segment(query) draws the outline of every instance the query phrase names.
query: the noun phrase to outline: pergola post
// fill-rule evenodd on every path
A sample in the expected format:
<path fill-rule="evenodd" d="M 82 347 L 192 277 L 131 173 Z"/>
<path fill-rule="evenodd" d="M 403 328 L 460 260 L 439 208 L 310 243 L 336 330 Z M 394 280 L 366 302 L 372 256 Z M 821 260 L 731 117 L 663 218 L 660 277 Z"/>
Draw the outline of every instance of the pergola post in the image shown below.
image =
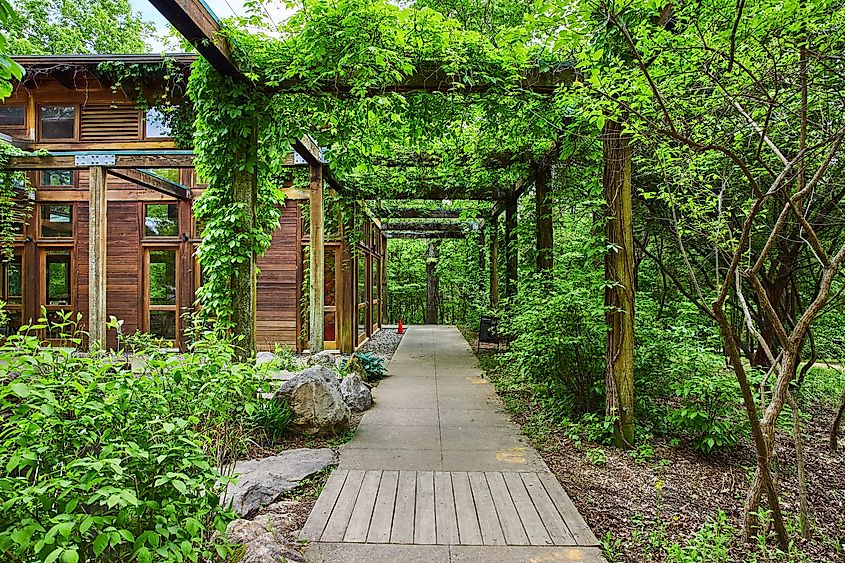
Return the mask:
<path fill-rule="evenodd" d="M 484 277 L 486 270 L 486 236 L 485 232 L 486 226 L 482 221 L 479 231 L 479 245 L 478 249 L 479 253 L 479 261 L 478 259 L 480 276 L 480 289 L 483 290 L 485 285 Z"/>
<path fill-rule="evenodd" d="M 426 298 L 426 324 L 438 324 L 439 320 L 439 282 L 436 270 L 437 264 L 440 255 L 439 250 L 440 240 L 430 240 L 427 251 L 426 256 L 427 300 Z"/>
<path fill-rule="evenodd" d="M 553 235 L 552 212 L 548 196 L 551 173 L 551 167 L 542 160 L 535 165 L 533 172 L 535 189 L 536 219 L 536 263 L 538 272 L 549 274 L 553 267 Z"/>
<path fill-rule="evenodd" d="M 632 448 L 635 441 L 634 422 L 634 336 L 635 276 L 632 219 L 632 176 L 629 137 L 623 133 L 621 123 L 608 119 L 603 132 L 604 165 L 603 185 L 606 208 L 605 225 L 608 249 L 605 259 L 605 277 L 609 283 L 605 290 L 606 321 L 608 326 L 606 341 L 606 414 L 615 418 L 615 440 L 617 447 Z"/>
<path fill-rule="evenodd" d="M 499 264 L 498 241 L 499 237 L 498 234 L 499 228 L 498 223 L 498 219 L 495 215 L 490 218 L 490 225 L 491 229 L 489 239 L 490 251 L 490 306 L 494 309 L 498 308 L 499 296 L 499 287 L 498 268 Z"/>
<path fill-rule="evenodd" d="M 106 311 L 107 279 L 107 195 L 106 168 L 102 166 L 91 166 L 89 170 L 89 270 L 89 301 L 88 322 L 89 344 L 90 348 L 106 348 L 106 333 L 107 315 Z"/>
<path fill-rule="evenodd" d="M 505 210 L 505 229 L 504 238 L 506 262 L 505 283 L 505 295 L 509 298 L 515 296 L 517 292 L 518 274 L 518 247 L 516 238 L 517 218 L 517 205 L 518 199 L 514 196 L 510 196 L 506 203 Z"/>
<path fill-rule="evenodd" d="M 250 252 L 248 259 L 235 265 L 235 276 L 233 282 L 233 311 L 232 318 L 234 334 L 242 337 L 239 347 L 243 357 L 248 357 L 256 352 L 257 273 L 255 252 Z M 253 167 L 249 169 L 236 170 L 233 175 L 233 201 L 242 205 L 246 212 L 244 228 L 254 229 L 256 222 L 257 188 L 257 169 Z M 254 132 L 250 149 L 253 153 L 258 150 Z"/>
<path fill-rule="evenodd" d="M 323 200 L 323 177 L 321 164 L 310 164 L 310 227 L 309 246 L 310 250 L 309 277 L 309 334 L 310 338 L 309 347 L 312 354 L 323 351 L 324 347 L 324 227 Z"/>

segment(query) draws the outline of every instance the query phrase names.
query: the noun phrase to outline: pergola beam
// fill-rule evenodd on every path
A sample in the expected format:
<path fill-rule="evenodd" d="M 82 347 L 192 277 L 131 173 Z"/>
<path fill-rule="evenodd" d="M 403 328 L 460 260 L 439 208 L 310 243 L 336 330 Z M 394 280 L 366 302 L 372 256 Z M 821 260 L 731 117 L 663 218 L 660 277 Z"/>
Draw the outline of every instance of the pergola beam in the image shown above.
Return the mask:
<path fill-rule="evenodd" d="M 132 169 L 108 169 L 108 173 L 116 177 L 145 187 L 175 198 L 185 200 L 191 200 L 192 196 L 190 188 L 179 183 L 171 181 L 144 170 Z"/>
<path fill-rule="evenodd" d="M 456 231 L 386 231 L 385 236 L 389 239 L 462 239 L 466 237 L 465 233 Z"/>
<path fill-rule="evenodd" d="M 226 76 L 244 77 L 233 59 L 228 41 L 220 33 L 220 23 L 215 14 L 211 12 L 202 0 L 150 0 L 150 2 L 197 50 L 217 71 Z"/>
<path fill-rule="evenodd" d="M 464 216 L 467 212 L 462 209 L 408 209 L 390 208 L 379 211 L 378 215 L 383 218 L 410 219 L 458 219 Z"/>
<path fill-rule="evenodd" d="M 382 230 L 386 232 L 393 231 L 439 231 L 464 232 L 465 227 L 471 228 L 474 223 L 466 222 L 448 222 L 426 221 L 422 222 L 400 221 L 398 222 L 386 222 L 382 224 Z"/>
<path fill-rule="evenodd" d="M 15 170 L 87 169 L 92 165 L 82 157 L 113 157 L 115 161 L 102 164 L 105 168 L 114 169 L 182 168 L 192 167 L 194 158 L 192 151 L 168 150 L 161 151 L 125 151 L 121 153 L 104 151 L 55 152 L 44 156 L 19 156 L 11 157 L 4 169 Z"/>

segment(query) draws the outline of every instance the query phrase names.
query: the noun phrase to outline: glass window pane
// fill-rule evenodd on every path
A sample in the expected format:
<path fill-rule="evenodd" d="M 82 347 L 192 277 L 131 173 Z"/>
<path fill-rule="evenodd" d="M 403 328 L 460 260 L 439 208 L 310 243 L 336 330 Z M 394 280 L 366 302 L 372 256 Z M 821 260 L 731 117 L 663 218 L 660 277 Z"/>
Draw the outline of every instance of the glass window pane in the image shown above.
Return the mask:
<path fill-rule="evenodd" d="M 0 126 L 25 126 L 25 111 L 23 105 L 2 105 L 0 108 Z"/>
<path fill-rule="evenodd" d="M 358 335 L 359 337 L 364 335 L 366 331 L 366 307 L 359 307 L 358 312 Z"/>
<path fill-rule="evenodd" d="M 335 252 L 333 248 L 328 248 L 325 255 L 324 272 L 324 302 L 326 306 L 332 306 L 336 305 L 336 299 L 335 256 Z"/>
<path fill-rule="evenodd" d="M 71 257 L 69 251 L 50 251 L 46 257 L 46 270 L 45 274 L 46 294 L 46 305 L 70 305 L 70 289 L 71 285 L 70 281 L 71 271 L 70 265 Z"/>
<path fill-rule="evenodd" d="M 75 136 L 75 106 L 45 106 L 40 108 L 41 134 L 41 139 L 73 139 Z"/>
<path fill-rule="evenodd" d="M 362 254 L 358 256 L 358 303 L 362 304 L 367 302 L 366 285 L 366 257 Z"/>
<path fill-rule="evenodd" d="M 179 232 L 178 215 L 178 204 L 148 204 L 145 208 L 145 236 L 178 236 Z"/>
<path fill-rule="evenodd" d="M 176 305 L 176 250 L 157 250 L 149 252 L 149 305 Z"/>
<path fill-rule="evenodd" d="M 153 108 L 146 112 L 145 129 L 145 137 L 150 138 L 167 137 L 171 137 L 171 128 L 166 118 L 162 112 L 157 109 Z"/>
<path fill-rule="evenodd" d="M 41 186 L 73 186 L 73 171 L 69 170 L 44 170 L 41 174 Z"/>
<path fill-rule="evenodd" d="M 0 328 L 0 335 L 7 336 L 18 332 L 23 323 L 22 321 L 23 315 L 22 310 L 18 308 L 19 309 L 7 309 L 6 312 L 8 319 L 7 323 L 4 327 Z"/>
<path fill-rule="evenodd" d="M 57 205 L 45 204 L 41 206 L 41 237 L 73 237 L 72 212 L 72 206 L 68 205 Z"/>
<path fill-rule="evenodd" d="M 150 333 L 155 336 L 170 340 L 175 340 L 176 336 L 176 311 L 150 311 Z"/>
<path fill-rule="evenodd" d="M 170 181 L 177 183 L 181 183 L 181 178 L 180 169 L 176 168 L 164 168 L 160 169 L 153 170 L 153 174 Z"/>
<path fill-rule="evenodd" d="M 324 316 L 324 341 L 336 341 L 336 333 L 335 312 L 326 312 Z"/>
<path fill-rule="evenodd" d="M 10 304 L 20 304 L 22 301 L 22 265 L 20 256 L 15 256 L 6 266 L 6 292 L 4 299 Z"/>

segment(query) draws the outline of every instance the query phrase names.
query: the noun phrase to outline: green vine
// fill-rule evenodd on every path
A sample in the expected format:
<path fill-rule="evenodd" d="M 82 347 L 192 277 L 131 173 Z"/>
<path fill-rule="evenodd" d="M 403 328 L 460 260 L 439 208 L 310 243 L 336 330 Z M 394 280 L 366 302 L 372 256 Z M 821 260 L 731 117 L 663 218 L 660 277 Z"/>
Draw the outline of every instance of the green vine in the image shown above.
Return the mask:
<path fill-rule="evenodd" d="M 33 209 L 34 191 L 25 173 L 20 171 L 11 171 L 5 170 L 9 163 L 10 158 L 14 156 L 23 156 L 31 154 L 15 147 L 5 142 L 0 142 L 0 260 L 5 261 L 10 260 L 14 254 L 14 242 L 21 232 L 23 224 L 28 222 Z"/>

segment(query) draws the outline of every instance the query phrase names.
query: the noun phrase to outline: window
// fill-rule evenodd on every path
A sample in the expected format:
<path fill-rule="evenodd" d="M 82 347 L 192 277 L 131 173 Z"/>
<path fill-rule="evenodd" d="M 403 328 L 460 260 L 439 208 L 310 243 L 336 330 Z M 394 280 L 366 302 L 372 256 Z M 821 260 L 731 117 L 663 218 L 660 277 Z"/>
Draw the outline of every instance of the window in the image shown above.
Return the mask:
<path fill-rule="evenodd" d="M 371 267 L 371 325 L 377 327 L 379 320 L 380 297 L 379 292 L 379 261 L 374 257 L 370 257 Z"/>
<path fill-rule="evenodd" d="M 23 318 L 23 312 L 22 308 L 23 304 L 22 263 L 20 255 L 16 255 L 2 266 L 2 299 L 6 304 L 5 311 L 8 316 L 8 320 L 6 325 L 1 331 L 5 335 L 13 334 L 17 332 L 22 324 Z"/>
<path fill-rule="evenodd" d="M 72 210 L 72 205 L 42 204 L 40 218 L 40 236 L 47 238 L 69 238 L 73 236 Z"/>
<path fill-rule="evenodd" d="M 65 187 L 74 185 L 73 170 L 43 170 L 41 173 L 41 177 L 40 186 L 60 186 Z"/>
<path fill-rule="evenodd" d="M 54 306 L 67 306 L 71 305 L 71 255 L 70 251 L 64 250 L 58 251 L 47 251 L 45 262 L 45 304 L 47 307 Z"/>
<path fill-rule="evenodd" d="M 25 109 L 23 105 L 2 105 L 0 108 L 0 126 L 11 127 L 23 127 L 25 124 Z"/>
<path fill-rule="evenodd" d="M 176 265 L 176 249 L 157 249 L 147 251 L 147 303 L 149 332 L 154 335 L 171 341 L 176 340 L 177 330 L 177 297 L 176 282 L 177 278 Z"/>
<path fill-rule="evenodd" d="M 145 207 L 145 235 L 149 237 L 179 236 L 178 204 L 147 204 Z"/>
<path fill-rule="evenodd" d="M 154 174 L 169 181 L 177 183 L 181 183 L 181 178 L 180 169 L 176 168 L 164 168 L 160 169 L 157 169 L 153 171 Z"/>
<path fill-rule="evenodd" d="M 171 128 L 165 115 L 160 111 L 154 108 L 147 111 L 145 121 L 145 138 L 166 138 L 171 136 Z"/>
<path fill-rule="evenodd" d="M 358 333 L 359 339 L 366 334 L 367 314 L 367 286 L 366 282 L 367 264 L 366 256 L 360 253 L 357 259 L 358 267 L 358 278 L 357 282 L 358 300 Z"/>
<path fill-rule="evenodd" d="M 40 108 L 40 139 L 51 140 L 75 139 L 75 120 L 76 108 L 73 106 L 44 106 Z"/>

